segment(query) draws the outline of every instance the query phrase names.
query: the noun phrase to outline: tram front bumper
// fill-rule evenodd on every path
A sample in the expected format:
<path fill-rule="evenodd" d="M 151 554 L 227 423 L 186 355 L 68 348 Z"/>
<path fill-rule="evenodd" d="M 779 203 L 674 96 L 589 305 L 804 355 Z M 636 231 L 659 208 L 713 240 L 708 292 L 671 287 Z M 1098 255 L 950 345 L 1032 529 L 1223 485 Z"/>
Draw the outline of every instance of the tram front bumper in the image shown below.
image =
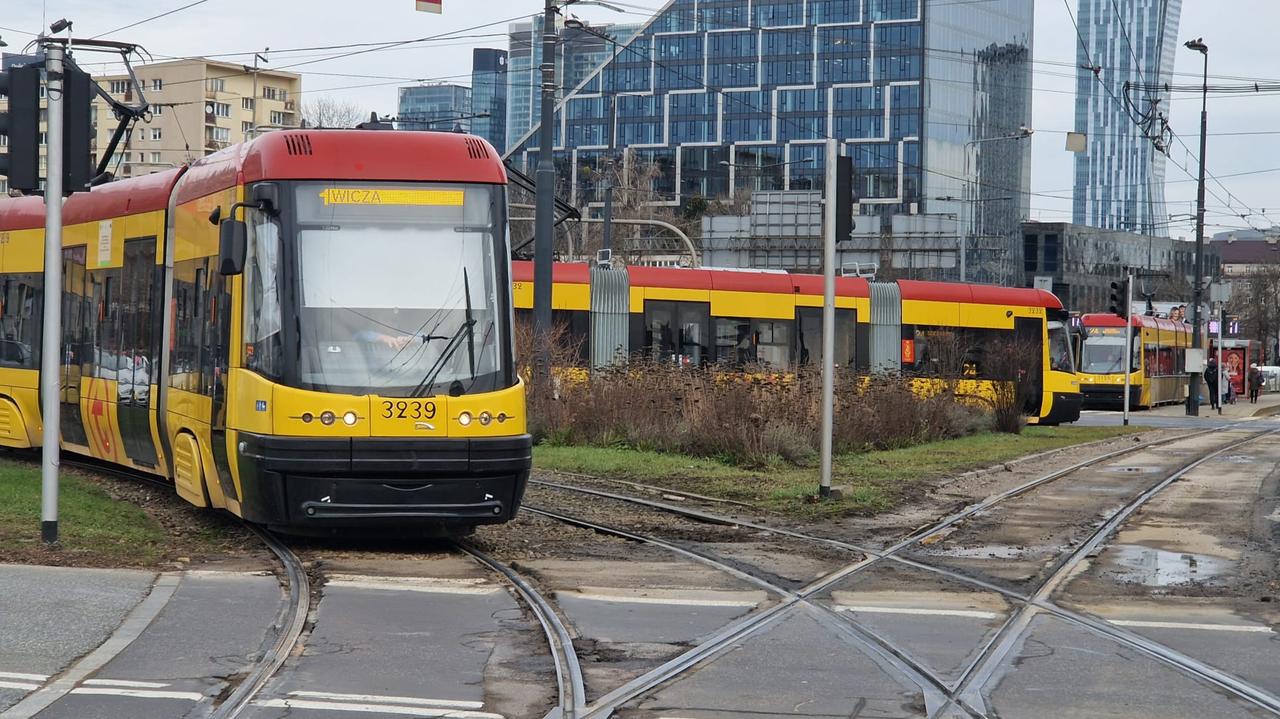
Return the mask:
<path fill-rule="evenodd" d="M 238 440 L 243 516 L 248 520 L 281 528 L 314 529 L 347 526 L 466 526 L 507 521 L 514 517 L 523 496 L 531 467 L 532 443 L 529 435 L 493 438 L 282 438 L 241 433 Z"/>

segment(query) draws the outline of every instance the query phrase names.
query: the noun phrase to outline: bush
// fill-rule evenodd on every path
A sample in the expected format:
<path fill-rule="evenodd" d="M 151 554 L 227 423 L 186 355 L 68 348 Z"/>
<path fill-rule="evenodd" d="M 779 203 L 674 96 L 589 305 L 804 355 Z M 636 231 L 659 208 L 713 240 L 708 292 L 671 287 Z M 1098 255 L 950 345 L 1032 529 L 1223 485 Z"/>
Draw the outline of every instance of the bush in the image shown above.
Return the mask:
<path fill-rule="evenodd" d="M 531 382 L 528 387 L 529 426 L 537 441 L 570 445 L 619 446 L 716 458 L 740 465 L 757 467 L 780 461 L 807 467 L 815 462 L 821 445 L 821 375 L 810 369 L 784 374 L 749 368 L 735 370 L 683 368 L 668 364 L 641 362 L 590 375 L 581 369 L 565 369 L 577 351 L 562 351 L 553 361 L 558 367 L 544 387 Z M 896 448 L 975 433 L 986 420 L 977 409 L 961 404 L 950 392 L 923 397 L 904 379 L 837 374 L 833 444 L 837 453 Z M 524 370 L 528 371 L 532 336 L 526 327 L 517 334 Z"/>

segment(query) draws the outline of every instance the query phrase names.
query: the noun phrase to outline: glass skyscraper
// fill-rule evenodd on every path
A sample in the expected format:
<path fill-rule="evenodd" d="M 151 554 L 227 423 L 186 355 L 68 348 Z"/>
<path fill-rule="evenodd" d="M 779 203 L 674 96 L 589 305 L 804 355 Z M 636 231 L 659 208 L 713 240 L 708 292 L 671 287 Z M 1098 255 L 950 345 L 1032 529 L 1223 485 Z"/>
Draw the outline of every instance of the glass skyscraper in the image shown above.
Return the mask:
<path fill-rule="evenodd" d="M 627 43 L 614 44 L 607 61 L 562 102 L 556 118 L 556 155 L 561 195 L 581 206 L 602 200 L 598 179 L 607 161 L 643 164 L 657 200 L 678 206 L 693 197 L 723 198 L 747 191 L 821 189 L 824 170 L 824 141 L 831 136 L 844 142 L 855 163 L 855 192 L 863 214 L 944 214 L 973 217 L 973 238 L 993 237 L 1000 263 L 1019 268 L 1019 224 L 1028 210 L 1030 147 L 1026 140 L 973 143 L 1013 135 L 1031 119 L 1032 0 L 989 0 L 959 3 L 946 0 L 672 0 Z M 536 166 L 537 132 L 529 128 L 508 146 L 516 166 Z"/>
<path fill-rule="evenodd" d="M 1147 89 L 1171 82 L 1182 0 L 1080 0 L 1077 21 L 1085 45 L 1077 50 L 1076 132 L 1087 133 L 1086 151 L 1075 157 L 1073 223 L 1161 236 L 1167 234 L 1168 218 L 1164 193 L 1166 158 L 1147 137 L 1158 136 L 1161 118 L 1169 116 L 1169 93 Z M 1142 85 L 1126 93 L 1125 83 Z M 1089 67 L 1102 68 L 1095 74 Z"/>
<path fill-rule="evenodd" d="M 471 132 L 489 141 L 500 154 L 506 150 L 507 78 L 508 54 L 505 50 L 486 48 L 477 48 L 473 50 L 472 71 L 471 108 L 474 114 L 488 113 L 488 117 L 472 119 Z"/>
<path fill-rule="evenodd" d="M 460 126 L 463 131 L 470 131 L 471 119 L 459 119 L 471 114 L 471 88 L 453 84 L 437 84 L 399 88 L 397 124 L 401 130 L 439 130 L 448 131 Z"/>
<path fill-rule="evenodd" d="M 510 147 L 538 124 L 540 117 L 540 101 L 543 23 L 540 16 L 531 21 L 510 25 L 507 83 L 507 92 L 506 147 Z M 613 43 L 623 43 L 630 39 L 640 27 L 635 25 L 602 25 L 591 28 L 596 32 L 603 33 L 609 40 L 592 33 L 559 25 L 557 31 L 561 40 L 557 47 L 556 74 L 560 87 L 560 99 L 576 88 L 611 55 Z"/>

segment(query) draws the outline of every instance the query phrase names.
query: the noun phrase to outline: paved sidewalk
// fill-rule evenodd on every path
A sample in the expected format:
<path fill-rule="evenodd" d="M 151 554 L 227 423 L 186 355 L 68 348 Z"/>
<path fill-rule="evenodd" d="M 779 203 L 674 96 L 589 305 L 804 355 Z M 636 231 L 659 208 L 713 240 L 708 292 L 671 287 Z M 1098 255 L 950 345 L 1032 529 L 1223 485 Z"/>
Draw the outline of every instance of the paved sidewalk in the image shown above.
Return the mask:
<path fill-rule="evenodd" d="M 102 644 L 116 629 L 133 608 L 148 595 L 156 576 L 153 572 L 128 570 L 78 569 L 55 567 L 0 565 L 0 667 L 0 712 L 4 711 L 44 683 L 45 678 L 59 673 L 74 661 Z"/>
<path fill-rule="evenodd" d="M 1280 392 L 1262 393 L 1256 405 L 1249 403 L 1247 397 L 1237 398 L 1235 404 L 1226 404 L 1222 409 L 1221 418 L 1237 420 L 1280 414 Z M 1187 411 L 1184 404 L 1162 406 L 1149 410 L 1132 413 L 1132 417 L 1154 416 L 1161 417 L 1184 417 Z M 1206 402 L 1200 406 L 1200 417 L 1219 417 L 1219 413 Z"/>

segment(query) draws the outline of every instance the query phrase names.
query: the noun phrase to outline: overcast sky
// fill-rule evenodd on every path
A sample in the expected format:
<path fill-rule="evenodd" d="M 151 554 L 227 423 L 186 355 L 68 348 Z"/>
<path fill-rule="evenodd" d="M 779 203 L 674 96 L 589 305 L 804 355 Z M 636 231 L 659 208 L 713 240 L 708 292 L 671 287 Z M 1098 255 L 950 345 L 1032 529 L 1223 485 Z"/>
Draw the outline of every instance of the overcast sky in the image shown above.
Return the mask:
<path fill-rule="evenodd" d="M 413 0 L 206 0 L 194 6 L 106 37 L 140 43 L 158 57 L 202 55 L 237 62 L 252 62 L 252 51 L 270 47 L 270 66 L 304 73 L 304 96 L 328 95 L 357 102 L 365 109 L 394 114 L 397 86 L 417 80 L 468 81 L 472 46 L 504 47 L 508 21 L 540 12 L 540 0 L 444 0 L 444 15 L 415 12 Z M 1264 211 L 1280 225 L 1280 197 L 1273 191 L 1280 176 L 1280 131 L 1274 119 L 1280 112 L 1280 94 L 1210 98 L 1209 172 L 1219 177 L 1226 189 L 1211 182 L 1208 201 L 1210 229 L 1274 224 L 1259 214 L 1241 220 L 1238 214 Z M 1041 220 L 1069 220 L 1073 157 L 1064 150 L 1065 134 L 1074 124 L 1074 73 L 1054 62 L 1074 63 L 1077 43 L 1063 0 L 1035 0 L 1036 13 L 1033 139 L 1032 216 Z M 1274 0 L 1184 0 L 1178 41 L 1203 36 L 1211 51 L 1210 73 L 1221 83 L 1280 77 L 1280 54 L 1275 51 L 1275 29 L 1280 23 L 1280 4 Z M 31 38 L 14 30 L 31 32 L 62 16 L 74 21 L 76 36 L 94 36 L 188 4 L 194 0 L 49 0 L 29 0 L 2 0 L 6 8 L 0 16 L 0 34 L 14 52 Z M 1195 160 L 1175 141 L 1168 172 L 1167 197 L 1171 214 L 1193 212 Z M 1194 149 L 1199 139 L 1199 96 L 1175 96 L 1172 115 L 1173 129 Z M 286 50 L 355 43 L 383 43 L 454 33 L 456 38 L 340 57 L 355 50 Z M 1179 47 L 1175 69 L 1177 82 L 1194 83 L 1200 72 L 1200 55 Z M 640 22 L 645 13 L 621 14 L 599 8 L 580 7 L 574 12 L 591 21 Z M 1194 227 L 1190 224 L 1172 226 L 1172 235 L 1192 237 Z M 627 7 L 660 7 L 660 0 L 629 0 Z M 1075 13 L 1077 0 L 1067 0 Z"/>

